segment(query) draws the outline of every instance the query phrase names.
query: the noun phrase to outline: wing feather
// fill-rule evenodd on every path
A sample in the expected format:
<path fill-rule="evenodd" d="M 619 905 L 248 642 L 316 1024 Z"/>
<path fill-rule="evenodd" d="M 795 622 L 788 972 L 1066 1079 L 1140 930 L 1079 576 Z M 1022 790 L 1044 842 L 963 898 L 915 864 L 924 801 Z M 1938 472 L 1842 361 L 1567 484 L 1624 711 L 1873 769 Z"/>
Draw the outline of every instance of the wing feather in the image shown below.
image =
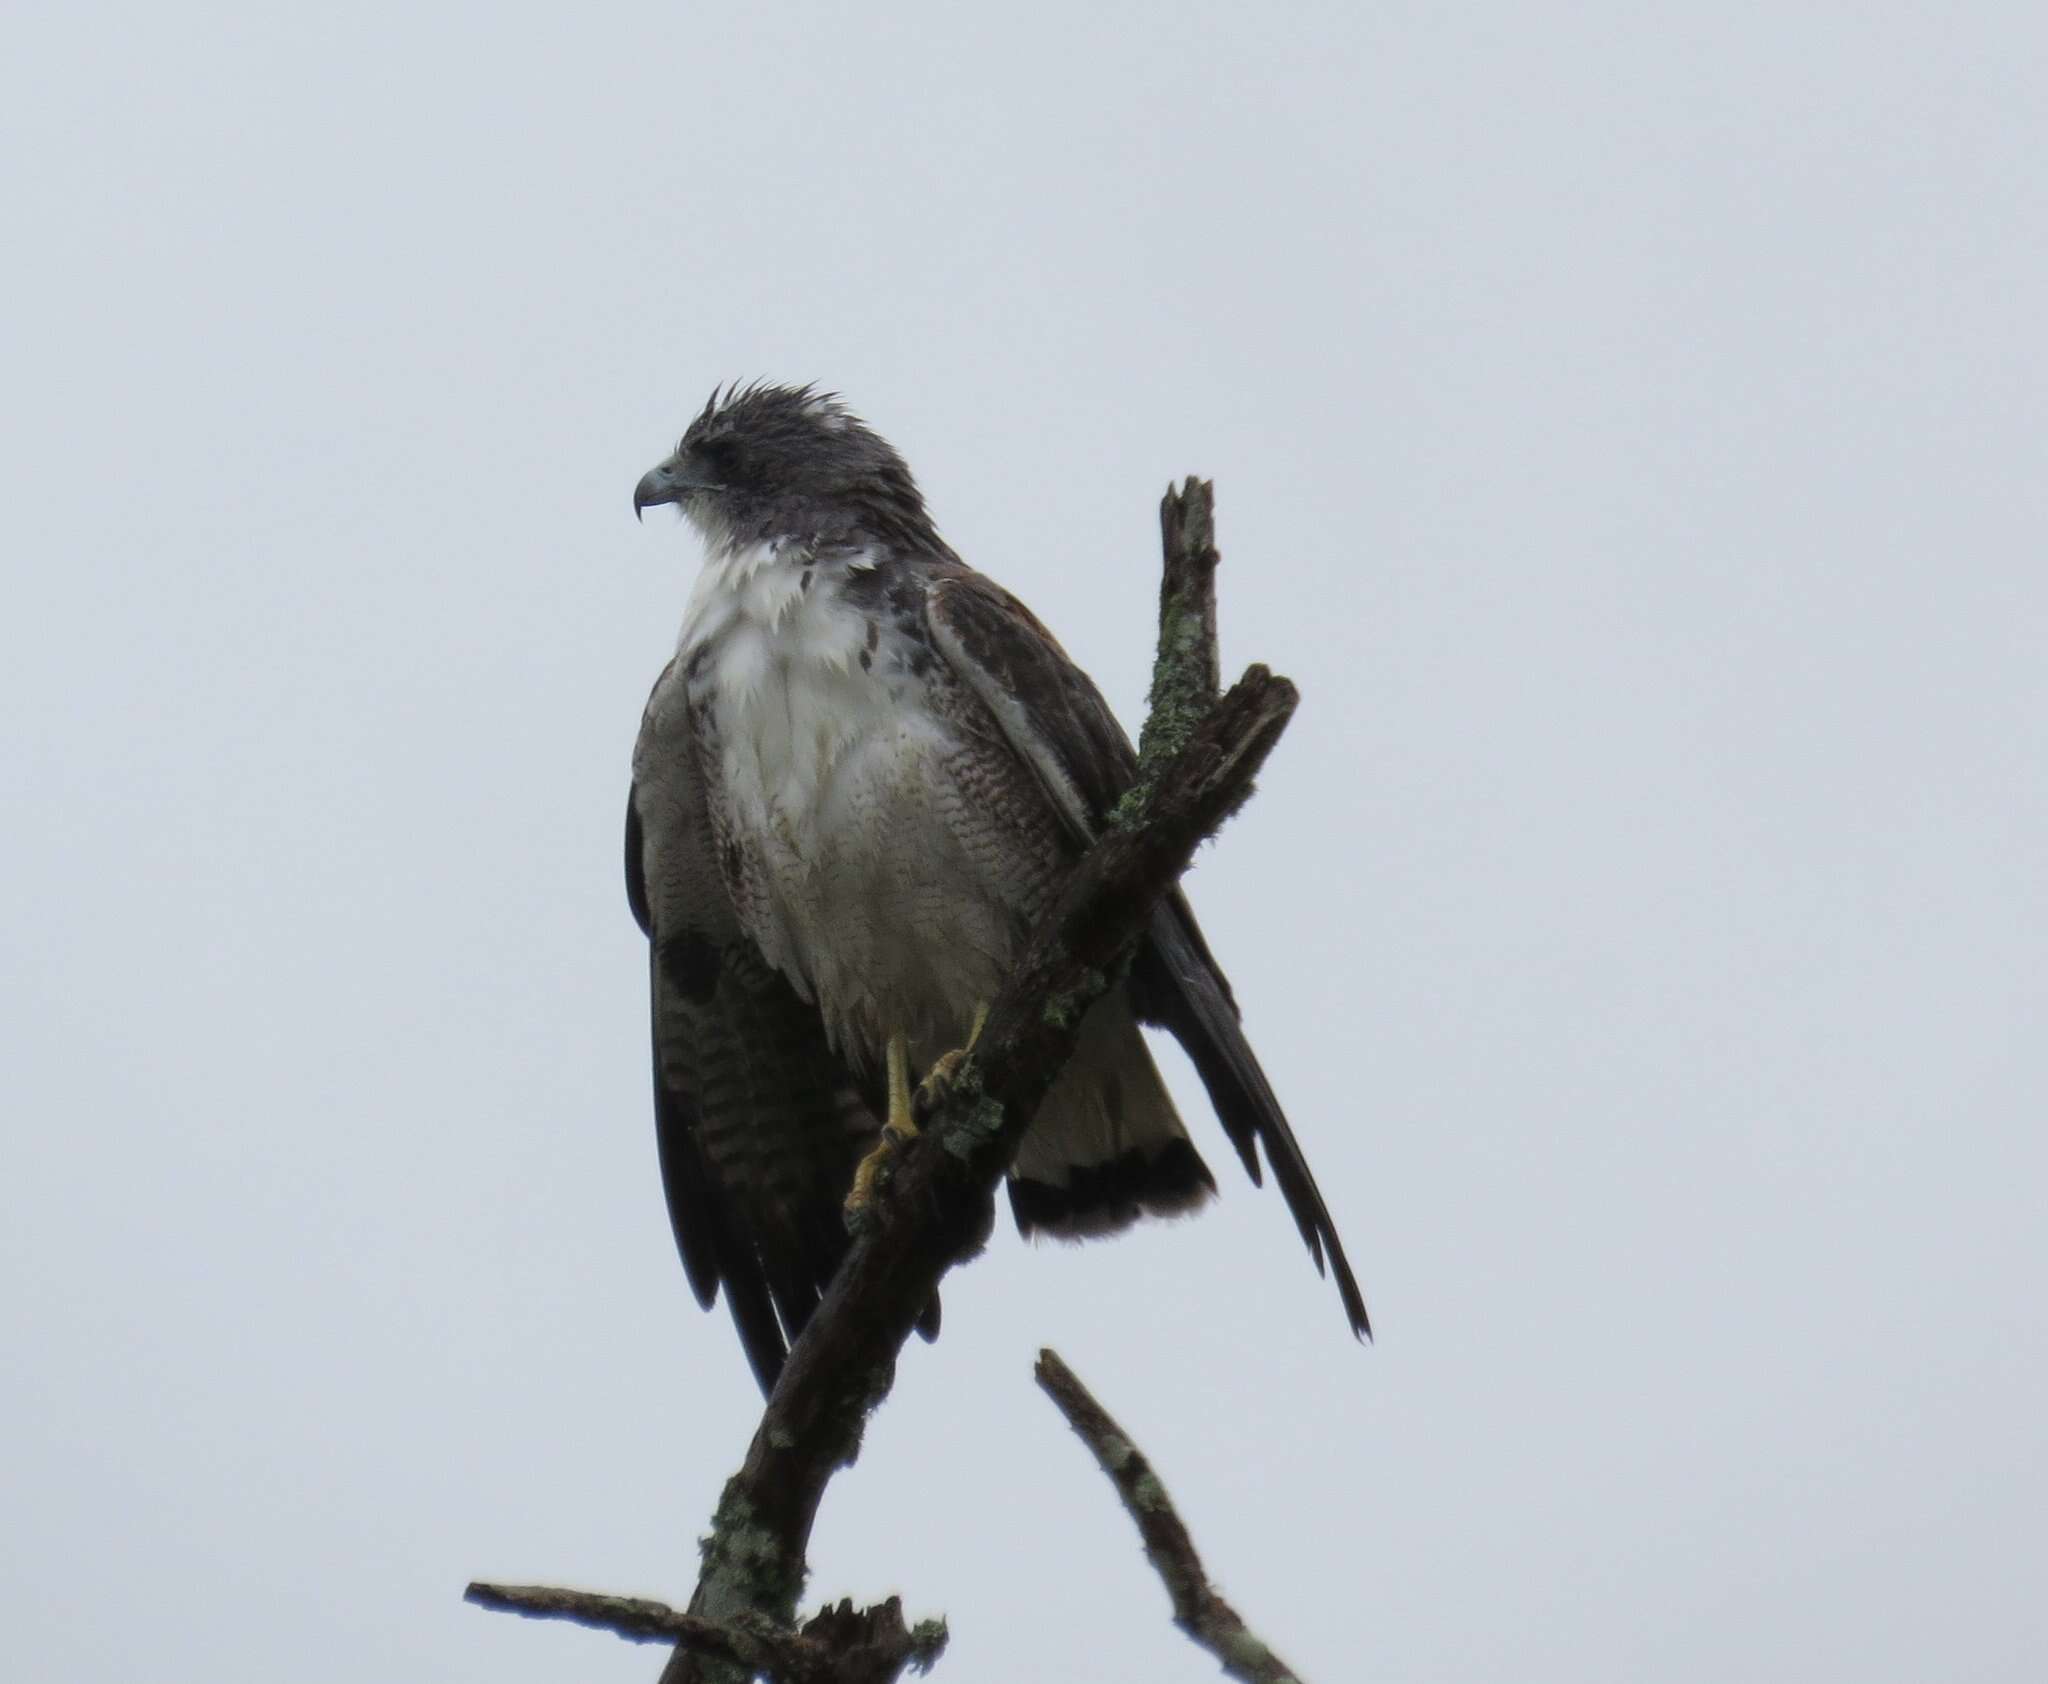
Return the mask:
<path fill-rule="evenodd" d="M 932 643 L 990 714 L 1003 737 L 1033 773 L 1079 850 L 1092 843 L 1136 775 L 1136 752 L 1095 686 L 1026 607 L 995 583 L 957 561 L 936 564 L 925 602 Z M 1203 937 L 1185 895 L 1177 887 L 1159 905 L 1132 968 L 1131 995 L 1141 1020 L 1167 1029 L 1190 1055 L 1227 1134 L 1255 1184 L 1261 1182 L 1261 1146 L 1319 1272 L 1329 1266 L 1354 1333 L 1370 1336 L 1368 1313 L 1329 1212 L 1285 1114 L 1244 1034 L 1231 990 Z"/>
<path fill-rule="evenodd" d="M 841 1209 L 855 1166 L 880 1126 L 827 1041 L 817 1012 L 770 966 L 741 926 L 716 862 L 704 783 L 686 707 L 671 683 L 673 668 L 656 687 L 638 745 L 626 826 L 627 898 L 650 941 L 650 992 L 657 1141 L 665 1196 L 679 1253 L 696 1297 L 708 1307 L 722 1288 L 751 1365 L 764 1391 L 770 1390 L 793 1343 L 848 1246 Z"/>

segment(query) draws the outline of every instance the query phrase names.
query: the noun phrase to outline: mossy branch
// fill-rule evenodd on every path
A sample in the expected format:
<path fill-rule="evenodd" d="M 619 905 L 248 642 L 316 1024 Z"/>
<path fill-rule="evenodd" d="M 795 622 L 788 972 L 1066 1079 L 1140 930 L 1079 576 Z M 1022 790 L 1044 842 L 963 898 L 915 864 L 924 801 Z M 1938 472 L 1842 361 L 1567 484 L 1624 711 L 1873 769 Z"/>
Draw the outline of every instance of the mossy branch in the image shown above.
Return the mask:
<path fill-rule="evenodd" d="M 1226 1673 L 1249 1684 L 1301 1684 L 1297 1676 L 1259 1639 L 1211 1585 L 1185 1525 L 1146 1457 L 1054 1351 L 1041 1350 L 1033 1375 L 1108 1476 L 1140 1532 L 1145 1554 L 1167 1589 L 1175 1623 L 1218 1660 Z"/>

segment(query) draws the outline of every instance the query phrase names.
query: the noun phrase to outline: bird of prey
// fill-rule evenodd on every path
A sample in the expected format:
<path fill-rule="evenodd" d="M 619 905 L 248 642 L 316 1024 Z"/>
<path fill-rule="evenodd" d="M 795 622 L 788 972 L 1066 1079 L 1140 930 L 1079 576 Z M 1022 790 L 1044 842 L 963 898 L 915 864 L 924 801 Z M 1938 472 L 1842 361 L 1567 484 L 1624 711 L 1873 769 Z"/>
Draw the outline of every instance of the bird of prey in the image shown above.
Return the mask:
<path fill-rule="evenodd" d="M 628 898 L 650 944 L 655 1105 L 660 1162 L 675 1238 L 696 1297 L 708 1308 L 722 1286 L 757 1380 L 768 1391 L 849 1243 L 841 1207 L 861 1199 L 882 1141 L 914 1132 L 913 1083 L 942 1074 L 971 1038 L 1038 916 L 1135 777 L 1135 753 L 1096 688 L 1024 605 L 960 559 L 939 535 L 904 459 L 831 393 L 759 384 L 715 392 L 672 452 L 637 483 L 634 510 L 674 503 L 702 539 L 706 558 L 684 614 L 676 654 L 653 687 L 634 754 L 625 843 Z M 1354 1333 L 1369 1334 L 1366 1309 L 1309 1166 L 1244 1034 L 1228 984 L 1177 889 L 1159 905 L 1127 977 L 1085 1013 L 1072 1057 L 1019 1146 L 1007 1184 L 1019 1231 L 1075 1238 L 1114 1233 L 1143 1216 L 1187 1213 L 1214 1194 L 1214 1181 L 1178 1116 L 1138 1026 L 1164 1026 L 1191 1056 L 1225 1131 L 1256 1184 L 1262 1148 L 1320 1272 L 1327 1257 Z"/>

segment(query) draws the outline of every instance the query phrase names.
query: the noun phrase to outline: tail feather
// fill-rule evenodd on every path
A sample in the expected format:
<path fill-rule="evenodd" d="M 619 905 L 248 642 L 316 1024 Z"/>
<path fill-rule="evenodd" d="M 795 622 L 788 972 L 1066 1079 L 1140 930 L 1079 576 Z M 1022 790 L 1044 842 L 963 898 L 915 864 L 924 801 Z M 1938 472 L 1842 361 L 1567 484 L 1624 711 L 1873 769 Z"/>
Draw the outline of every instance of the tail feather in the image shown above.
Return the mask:
<path fill-rule="evenodd" d="M 1185 1049 L 1201 1078 L 1225 1130 L 1255 1184 L 1261 1182 L 1260 1145 L 1319 1272 L 1332 1273 L 1354 1334 L 1370 1339 L 1369 1316 L 1333 1222 L 1300 1147 L 1240 1025 L 1236 1005 L 1183 896 L 1176 892 L 1160 905 L 1132 973 L 1132 992 L 1140 1016 L 1167 1029 Z"/>
<path fill-rule="evenodd" d="M 1010 1196 L 1019 1231 L 1077 1239 L 1113 1233 L 1148 1215 L 1167 1216 L 1191 1212 L 1215 1192 L 1214 1180 L 1189 1138 L 1121 990 L 1096 1002 L 1081 1025 L 1074 1052 L 1022 1141 L 1011 1171 Z"/>

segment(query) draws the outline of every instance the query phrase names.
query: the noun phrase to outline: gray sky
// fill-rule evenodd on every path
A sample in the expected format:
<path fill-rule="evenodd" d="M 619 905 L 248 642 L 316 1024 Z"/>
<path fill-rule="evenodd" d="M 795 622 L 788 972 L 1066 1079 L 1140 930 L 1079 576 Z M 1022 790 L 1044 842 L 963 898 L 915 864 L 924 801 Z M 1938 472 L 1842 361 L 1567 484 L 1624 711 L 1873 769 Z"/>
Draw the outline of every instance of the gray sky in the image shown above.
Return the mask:
<path fill-rule="evenodd" d="M 2029 6 L 1092 8 L 356 7 L 54 7 L 14 18 L 0 73 L 7 281 L 0 983 L 8 1075 L 0 1207 L 0 1626 L 21 1679 L 241 1679 L 650 1680 L 659 1655 L 461 1607 L 472 1574 L 685 1596 L 703 1523 L 758 1410 L 734 1333 L 689 1300 L 655 1183 L 640 943 L 617 863 L 629 746 L 698 559 L 684 530 L 630 519 L 629 493 L 716 379 L 761 375 L 832 385 L 907 453 L 956 547 L 1031 601 L 1134 723 L 1148 666 L 1160 488 L 1189 470 L 1218 480 L 1226 665 L 1268 660 L 1306 697 L 1257 799 L 1191 884 L 1363 1276 L 1381 1342 L 1355 1349 L 1276 1196 L 1245 1186 L 1184 1067 L 1171 1072 L 1226 1194 L 1201 1220 L 1071 1252 L 999 1242 L 961 1277 L 819 1525 L 813 1589 L 951 1614 L 950 1678 L 1204 1680 L 1103 1481 L 1028 1381 L 1035 1348 L 1055 1344 L 1153 1452 L 1228 1594 L 1312 1680 L 2037 1680 L 2048 1668 L 2043 854 L 2048 854 L 2046 32 Z"/>

